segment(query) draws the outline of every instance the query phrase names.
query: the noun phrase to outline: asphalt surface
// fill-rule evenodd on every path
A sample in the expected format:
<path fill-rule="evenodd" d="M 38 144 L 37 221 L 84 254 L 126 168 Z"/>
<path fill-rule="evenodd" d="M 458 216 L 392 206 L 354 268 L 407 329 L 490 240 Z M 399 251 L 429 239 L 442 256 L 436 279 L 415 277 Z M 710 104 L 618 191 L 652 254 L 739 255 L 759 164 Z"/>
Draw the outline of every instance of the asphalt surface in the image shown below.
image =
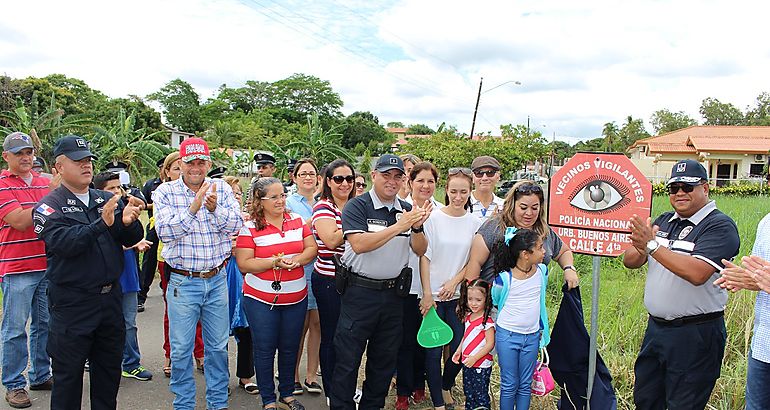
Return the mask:
<path fill-rule="evenodd" d="M 168 389 L 169 379 L 164 376 L 162 369 L 164 362 L 163 345 L 163 302 L 157 280 L 153 285 L 146 303 L 146 311 L 137 315 L 138 336 L 143 366 L 153 373 L 153 379 L 149 381 L 139 381 L 134 379 L 122 378 L 118 396 L 118 408 L 134 410 L 172 409 L 173 396 Z M 229 402 L 229 409 L 261 409 L 261 400 L 259 395 L 250 395 L 238 386 L 238 380 L 235 376 L 236 348 L 234 340 L 231 336 L 228 347 L 229 353 L 230 380 L 229 385 L 232 392 Z M 328 408 L 323 394 L 311 394 L 307 392 L 297 397 L 308 410 Z M 50 391 L 29 391 L 32 404 L 31 409 L 50 409 Z M 194 375 L 196 383 L 196 409 L 206 409 L 204 375 L 195 370 Z M 90 386 L 89 374 L 85 372 L 82 408 L 90 408 L 89 392 Z M 304 378 L 305 361 L 303 356 L 300 368 L 300 378 Z M 4 400 L 0 406 L 11 409 Z"/>

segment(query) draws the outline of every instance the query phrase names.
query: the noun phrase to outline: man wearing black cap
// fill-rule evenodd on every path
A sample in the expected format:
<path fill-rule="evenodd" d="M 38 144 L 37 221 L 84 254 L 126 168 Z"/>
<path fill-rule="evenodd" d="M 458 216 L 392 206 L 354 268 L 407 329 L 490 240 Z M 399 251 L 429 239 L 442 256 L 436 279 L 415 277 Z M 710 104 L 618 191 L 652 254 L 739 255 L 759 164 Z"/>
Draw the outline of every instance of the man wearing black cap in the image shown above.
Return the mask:
<path fill-rule="evenodd" d="M 395 370 L 398 350 L 402 337 L 403 297 L 397 294 L 398 278 L 408 263 L 410 245 L 417 255 L 423 255 L 428 246 L 423 232 L 423 224 L 432 210 L 431 203 L 411 205 L 397 198 L 404 176 L 404 164 L 398 156 L 387 154 L 379 158 L 372 174 L 373 188 L 368 192 L 349 201 L 343 210 L 342 223 L 346 242 L 342 261 L 350 272 L 347 288 L 341 298 L 341 311 L 334 342 L 337 361 L 334 371 L 330 403 L 332 409 L 352 410 L 356 408 L 353 399 L 359 369 L 364 349 L 367 351 L 366 379 L 363 385 L 363 393 L 359 405 L 361 409 L 378 409 L 383 407 L 391 378 Z"/>
<path fill-rule="evenodd" d="M 719 375 L 726 341 L 726 331 L 723 314 L 727 300 L 727 291 L 713 284 L 724 268 L 722 260 L 732 260 L 738 253 L 740 240 L 735 222 L 717 209 L 714 201 L 709 199 L 708 177 L 705 168 L 695 160 L 681 160 L 674 165 L 667 186 L 670 202 L 675 211 L 664 213 L 653 222 L 635 215 L 630 218 L 632 247 L 624 253 L 624 265 L 629 268 L 638 268 L 648 262 L 644 301 L 649 314 L 647 328 L 635 366 L 634 401 L 637 409 L 704 409 Z"/>
<path fill-rule="evenodd" d="M 125 191 L 132 196 L 140 199 L 144 202 L 146 207 L 147 202 L 146 198 L 140 189 L 132 185 L 128 168 L 129 166 L 125 162 L 114 160 L 111 163 L 107 164 L 106 171 L 117 173 L 119 176 L 120 182 Z"/>
<path fill-rule="evenodd" d="M 254 156 L 254 160 L 257 166 L 258 172 L 260 178 L 272 177 L 275 171 L 275 157 L 270 153 L 266 151 L 258 151 Z"/>
<path fill-rule="evenodd" d="M 0 218 L 5 226 L 0 231 L 0 271 L 3 296 L 2 303 L 3 313 L 1 330 L 2 366 L 2 383 L 7 390 L 5 397 L 10 406 L 16 408 L 30 407 L 31 403 L 26 388 L 28 377 L 31 390 L 50 390 L 52 385 L 49 356 L 44 349 L 47 343 L 49 315 L 48 311 L 45 245 L 37 236 L 32 225 L 32 214 L 35 203 L 49 193 L 49 180 L 33 171 L 34 148 L 30 136 L 20 132 L 14 132 L 5 137 L 2 156 L 8 167 L 0 173 Z M 27 322 L 31 321 L 28 340 Z M 23 373 L 30 364 L 26 379 Z"/>
<path fill-rule="evenodd" d="M 157 267 L 157 257 L 159 240 L 155 229 L 154 224 L 147 224 L 145 239 L 152 244 L 149 249 L 145 252 L 143 257 L 139 275 L 139 279 L 141 288 L 137 296 L 138 302 L 137 311 L 142 313 L 145 309 L 145 304 L 149 290 L 154 280 L 155 274 Z M 161 157 L 156 163 L 158 170 L 158 176 L 148 180 L 143 186 L 141 191 L 147 203 L 146 207 L 149 217 L 153 217 L 153 207 L 152 194 L 163 181 L 160 178 L 160 173 L 164 165 L 165 157 Z"/>
<path fill-rule="evenodd" d="M 79 409 L 81 405 L 84 365 L 87 358 L 90 363 L 90 391 L 92 408 L 105 409 L 116 409 L 125 332 L 122 309 L 122 293 L 118 280 L 124 265 L 123 246 L 129 247 L 142 239 L 142 225 L 137 221 L 144 203 L 131 196 L 125 208 L 119 202 L 120 197 L 107 192 L 89 188 L 93 173 L 92 159 L 96 157 L 90 152 L 87 141 L 79 136 L 64 136 L 54 144 L 55 167 L 61 176 L 61 186 L 54 190 L 36 205 L 33 215 L 34 231 L 46 244 L 50 318 L 47 350 L 51 357 L 54 381 L 50 409 Z"/>

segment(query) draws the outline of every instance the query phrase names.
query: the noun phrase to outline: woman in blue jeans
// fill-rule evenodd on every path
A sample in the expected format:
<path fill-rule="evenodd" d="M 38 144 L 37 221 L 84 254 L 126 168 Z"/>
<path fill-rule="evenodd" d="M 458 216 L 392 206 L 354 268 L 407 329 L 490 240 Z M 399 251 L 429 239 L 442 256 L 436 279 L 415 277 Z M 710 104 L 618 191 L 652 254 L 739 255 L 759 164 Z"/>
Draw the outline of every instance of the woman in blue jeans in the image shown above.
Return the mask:
<path fill-rule="evenodd" d="M 259 179 L 252 188 L 253 196 L 250 211 L 250 220 L 245 223 L 236 241 L 235 257 L 241 271 L 246 273 L 243 285 L 243 305 L 249 324 L 260 324 L 250 327 L 252 336 L 255 367 L 263 408 L 276 408 L 278 404 L 291 410 L 304 410 L 304 406 L 294 397 L 294 371 L 307 308 L 307 284 L 302 266 L 310 262 L 317 255 L 317 247 L 308 227 L 300 215 L 286 212 L 286 196 L 281 180 L 271 177 Z M 273 366 L 276 350 L 278 354 L 279 391 L 280 396 L 276 399 L 273 377 Z"/>
<path fill-rule="evenodd" d="M 499 308 L 496 323 L 495 346 L 497 351 L 500 370 L 500 409 L 527 410 L 530 404 L 532 378 L 537 359 L 541 337 L 548 339 L 548 329 L 541 330 L 541 308 L 544 303 L 542 291 L 547 279 L 547 268 L 542 263 L 545 252 L 541 235 L 533 230 L 510 227 L 506 229 L 504 240 L 495 250 L 495 270 L 499 273 L 495 280 L 492 291 L 493 304 Z"/>
<path fill-rule="evenodd" d="M 424 234 L 429 242 L 427 250 L 420 260 L 420 273 L 423 295 L 420 305 L 421 314 L 425 315 L 431 307 L 435 307 L 439 317 L 449 325 L 453 332 L 453 337 L 449 344 L 450 352 L 456 351 L 462 339 L 464 328 L 456 312 L 459 296 L 458 288 L 448 285 L 455 276 L 462 275 L 468 259 L 473 237 L 481 224 L 481 219 L 469 212 L 472 186 L 472 174 L 470 168 L 450 168 L 445 189 L 445 207 L 433 211 L 424 225 Z M 427 349 L 425 365 L 426 376 L 434 408 L 440 410 L 455 407 L 450 391 L 462 366 L 453 362 L 449 356 L 444 363 L 442 374 L 441 362 L 443 346 Z"/>
<path fill-rule="evenodd" d="M 318 257 L 315 262 L 312 277 L 312 288 L 317 304 L 321 330 L 320 361 L 325 396 L 330 396 L 336 358 L 333 340 L 340 312 L 340 295 L 336 292 L 335 279 L 335 269 L 332 259 L 335 254 L 341 255 L 344 250 L 344 241 L 341 216 L 346 203 L 355 196 L 355 174 L 353 168 L 347 161 L 339 159 L 330 163 L 324 170 L 320 199 L 313 208 L 312 225 L 313 233 L 318 246 Z"/>

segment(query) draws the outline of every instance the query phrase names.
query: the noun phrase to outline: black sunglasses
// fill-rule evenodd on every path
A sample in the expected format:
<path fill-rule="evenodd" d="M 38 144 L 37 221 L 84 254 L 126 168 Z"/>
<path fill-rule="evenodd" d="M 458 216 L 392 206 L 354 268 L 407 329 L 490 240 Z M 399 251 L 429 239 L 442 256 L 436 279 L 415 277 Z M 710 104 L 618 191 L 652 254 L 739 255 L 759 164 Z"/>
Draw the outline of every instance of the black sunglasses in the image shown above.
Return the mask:
<path fill-rule="evenodd" d="M 518 193 L 526 195 L 533 193 L 537 194 L 543 192 L 542 188 L 538 185 L 534 184 L 524 184 L 516 188 L 515 192 Z"/>
<path fill-rule="evenodd" d="M 693 192 L 694 188 L 697 186 L 704 185 L 699 183 L 699 184 L 694 185 L 686 184 L 674 184 L 667 186 L 667 190 L 670 195 L 674 195 L 677 194 L 680 189 L 686 193 L 690 193 Z"/>
<path fill-rule="evenodd" d="M 461 173 L 467 176 L 472 176 L 472 171 L 470 168 L 460 167 L 449 168 L 448 172 L 449 176 L 454 175 Z"/>
<path fill-rule="evenodd" d="M 355 176 L 351 175 L 345 176 L 337 175 L 330 178 L 337 184 L 341 184 L 344 182 L 353 183 L 355 180 Z"/>
<path fill-rule="evenodd" d="M 498 171 L 496 170 L 487 170 L 485 171 L 476 171 L 472 172 L 474 173 L 476 177 L 481 178 L 485 175 L 490 178 L 496 175 Z"/>
<path fill-rule="evenodd" d="M 358 182 L 356 183 L 356 187 L 361 188 L 366 188 L 367 186 L 367 184 L 366 183 Z"/>

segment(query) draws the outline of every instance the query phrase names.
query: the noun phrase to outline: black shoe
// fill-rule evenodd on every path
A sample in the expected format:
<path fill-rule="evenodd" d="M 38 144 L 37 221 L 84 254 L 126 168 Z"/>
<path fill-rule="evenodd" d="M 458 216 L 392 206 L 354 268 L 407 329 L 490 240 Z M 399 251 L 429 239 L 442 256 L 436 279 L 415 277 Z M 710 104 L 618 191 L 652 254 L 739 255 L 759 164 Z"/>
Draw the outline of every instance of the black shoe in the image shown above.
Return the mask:
<path fill-rule="evenodd" d="M 304 390 L 302 386 L 299 382 L 295 382 L 294 385 L 293 391 L 293 395 L 302 395 L 304 392 Z"/>
<path fill-rule="evenodd" d="M 322 393 L 322 389 L 320 385 L 316 382 L 308 383 L 307 379 L 305 379 L 304 382 L 304 386 L 306 390 L 310 393 L 318 394 Z"/>
<path fill-rule="evenodd" d="M 296 399 L 295 399 L 290 402 L 286 402 L 283 398 L 279 398 L 278 403 L 278 407 L 282 409 L 289 410 L 305 410 L 305 407 Z"/>
<path fill-rule="evenodd" d="M 137 308 L 137 312 L 143 312 L 145 311 L 145 307 L 144 303 L 138 303 Z"/>

